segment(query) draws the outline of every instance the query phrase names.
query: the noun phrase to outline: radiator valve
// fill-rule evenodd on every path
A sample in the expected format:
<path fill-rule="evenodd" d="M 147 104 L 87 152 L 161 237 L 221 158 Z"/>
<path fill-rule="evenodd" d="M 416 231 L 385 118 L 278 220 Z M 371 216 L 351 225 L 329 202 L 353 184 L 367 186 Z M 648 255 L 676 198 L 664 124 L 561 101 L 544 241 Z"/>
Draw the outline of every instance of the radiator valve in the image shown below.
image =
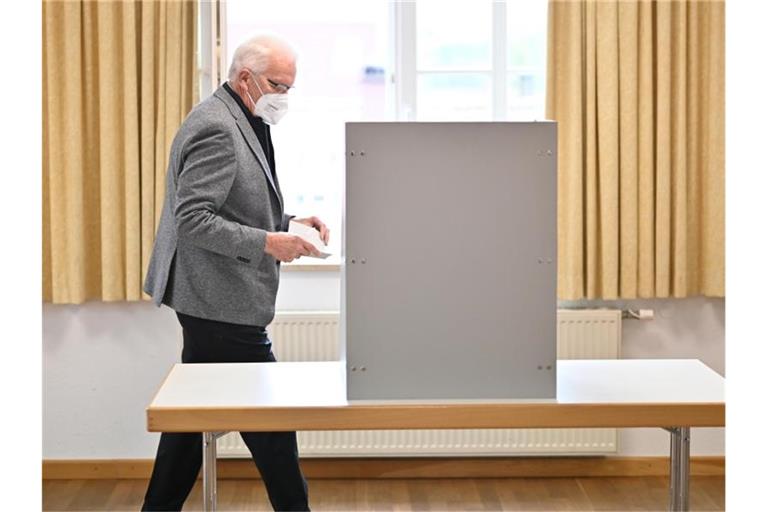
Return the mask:
<path fill-rule="evenodd" d="M 623 316 L 626 318 L 630 317 L 642 320 L 652 320 L 654 317 L 654 311 L 651 309 L 640 309 L 635 311 L 628 308 Z"/>

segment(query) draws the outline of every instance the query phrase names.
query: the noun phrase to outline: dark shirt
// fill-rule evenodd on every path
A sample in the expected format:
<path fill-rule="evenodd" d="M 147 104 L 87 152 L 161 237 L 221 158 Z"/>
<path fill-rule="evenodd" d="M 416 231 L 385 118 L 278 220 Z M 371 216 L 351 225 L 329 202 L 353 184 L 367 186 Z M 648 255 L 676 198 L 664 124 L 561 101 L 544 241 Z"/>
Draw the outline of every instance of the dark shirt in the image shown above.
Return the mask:
<path fill-rule="evenodd" d="M 239 105 L 257 137 L 266 156 L 273 179 L 277 184 L 274 152 L 270 131 L 270 127 L 259 117 L 253 115 L 237 93 L 226 82 L 222 85 Z"/>

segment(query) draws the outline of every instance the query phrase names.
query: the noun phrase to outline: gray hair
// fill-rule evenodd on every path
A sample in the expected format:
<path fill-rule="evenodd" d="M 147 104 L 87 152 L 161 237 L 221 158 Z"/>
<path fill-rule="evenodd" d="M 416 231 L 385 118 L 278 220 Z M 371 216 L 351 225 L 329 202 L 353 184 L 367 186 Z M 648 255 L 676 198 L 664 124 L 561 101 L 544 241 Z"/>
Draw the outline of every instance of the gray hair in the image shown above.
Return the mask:
<path fill-rule="evenodd" d="M 296 58 L 296 53 L 285 41 L 275 36 L 269 35 L 259 35 L 244 42 L 235 50 L 229 70 L 228 75 L 229 80 L 234 82 L 242 69 L 248 69 L 257 74 L 264 71 L 268 66 L 270 57 L 276 53 L 281 53 L 286 54 L 295 60 Z"/>

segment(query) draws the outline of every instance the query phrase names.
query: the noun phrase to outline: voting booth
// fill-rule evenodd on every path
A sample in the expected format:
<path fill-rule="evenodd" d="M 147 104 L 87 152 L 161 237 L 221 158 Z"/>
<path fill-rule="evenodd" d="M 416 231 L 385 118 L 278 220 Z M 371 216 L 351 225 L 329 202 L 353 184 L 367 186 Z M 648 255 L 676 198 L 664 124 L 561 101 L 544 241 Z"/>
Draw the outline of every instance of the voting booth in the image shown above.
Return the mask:
<path fill-rule="evenodd" d="M 552 399 L 556 398 L 557 138 L 555 122 L 465 122 L 455 123 L 387 122 L 379 123 L 346 123 L 346 168 L 342 252 L 342 353 L 347 375 L 348 400 L 459 399 Z"/>

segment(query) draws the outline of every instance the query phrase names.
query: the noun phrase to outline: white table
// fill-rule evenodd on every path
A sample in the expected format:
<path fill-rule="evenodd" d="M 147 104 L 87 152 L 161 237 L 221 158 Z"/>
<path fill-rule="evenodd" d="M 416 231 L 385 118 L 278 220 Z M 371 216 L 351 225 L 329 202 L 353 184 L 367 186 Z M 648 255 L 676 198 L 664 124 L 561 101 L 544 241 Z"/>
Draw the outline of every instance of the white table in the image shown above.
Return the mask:
<path fill-rule="evenodd" d="M 216 439 L 229 431 L 356 430 L 395 429 L 661 427 L 670 432 L 670 510 L 688 510 L 690 427 L 723 427 L 725 423 L 724 378 L 697 360 L 560 360 L 557 365 L 557 400 L 443 400 L 347 401 L 344 362 L 307 362 L 175 364 L 147 409 L 148 430 L 154 432 L 203 432 L 204 510 L 216 510 Z"/>

